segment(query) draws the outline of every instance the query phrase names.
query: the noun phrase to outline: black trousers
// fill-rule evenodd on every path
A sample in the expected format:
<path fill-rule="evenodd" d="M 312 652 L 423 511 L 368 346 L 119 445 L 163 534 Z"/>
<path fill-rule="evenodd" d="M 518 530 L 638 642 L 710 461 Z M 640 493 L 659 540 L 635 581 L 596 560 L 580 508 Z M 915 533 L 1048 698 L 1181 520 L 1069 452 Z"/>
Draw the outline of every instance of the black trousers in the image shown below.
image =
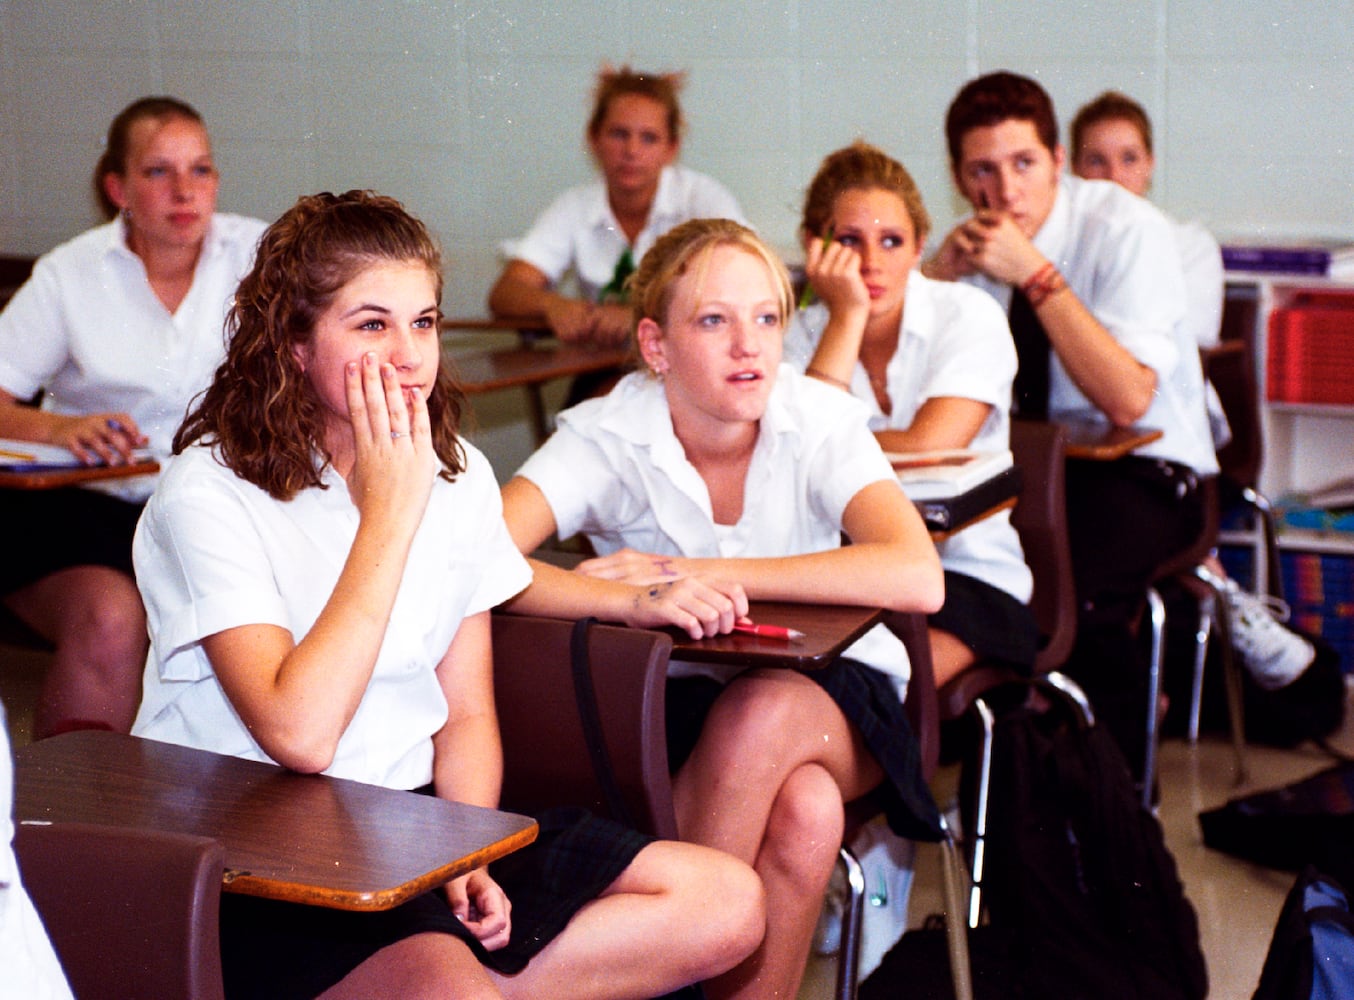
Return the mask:
<path fill-rule="evenodd" d="M 1069 534 L 1078 603 L 1077 640 L 1064 670 L 1084 688 L 1100 721 L 1117 741 L 1138 778 L 1145 756 L 1149 645 L 1146 630 L 1139 627 L 1144 612 L 1147 586 L 1162 565 L 1196 541 L 1203 527 L 1204 513 L 1196 476 L 1188 467 L 1151 459 L 1129 457 L 1112 462 L 1069 460 L 1067 464 L 1067 501 Z"/>

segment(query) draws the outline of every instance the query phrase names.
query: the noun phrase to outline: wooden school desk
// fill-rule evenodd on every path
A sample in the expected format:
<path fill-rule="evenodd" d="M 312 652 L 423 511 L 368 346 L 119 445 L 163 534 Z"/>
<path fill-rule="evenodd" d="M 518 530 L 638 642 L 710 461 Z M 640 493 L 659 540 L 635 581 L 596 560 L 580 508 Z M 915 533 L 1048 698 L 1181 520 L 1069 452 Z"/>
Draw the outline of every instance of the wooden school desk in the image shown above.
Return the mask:
<path fill-rule="evenodd" d="M 0 466 L 0 488 L 36 490 L 69 486 L 97 480 L 123 478 L 152 474 L 159 471 L 160 465 L 152 460 L 127 465 L 109 466 L 77 467 L 27 472 L 9 471 Z"/>
<path fill-rule="evenodd" d="M 534 841 L 538 828 L 531 818 L 348 780 L 296 773 L 277 766 L 105 731 L 78 731 L 44 739 L 15 752 L 15 822 L 82 822 L 188 833 L 220 840 L 225 850 L 224 891 L 348 910 L 385 910 Z"/>
<path fill-rule="evenodd" d="M 750 601 L 748 616 L 753 623 L 791 627 L 805 634 L 803 639 L 794 642 L 742 633 L 735 633 L 696 640 L 677 628 L 663 630 L 673 637 L 672 658 L 676 659 L 810 670 L 825 666 L 885 616 L 882 608 L 792 602 Z M 533 558 L 566 569 L 571 569 L 587 557 L 581 553 L 542 549 L 532 553 Z"/>
<path fill-rule="evenodd" d="M 1104 421 L 1073 419 L 1052 420 L 1067 430 L 1067 443 L 1065 454 L 1069 458 L 1104 461 L 1112 461 L 1125 456 L 1161 438 L 1165 432 L 1159 429 L 1136 426 L 1126 427 L 1116 427 Z"/>
<path fill-rule="evenodd" d="M 535 441 L 539 445 L 548 437 L 549 429 L 542 391 L 545 384 L 553 380 L 627 366 L 633 360 L 629 347 L 601 348 L 559 342 L 545 330 L 503 319 L 444 319 L 442 325 L 444 331 L 461 332 L 512 331 L 518 336 L 516 342 L 500 347 L 457 350 L 454 336 L 443 343 L 449 349 L 445 359 L 451 364 L 464 393 L 471 395 L 512 388 L 526 390 L 531 425 Z"/>
<path fill-rule="evenodd" d="M 789 641 L 741 633 L 734 633 L 696 640 L 680 630 L 666 629 L 673 637 L 672 659 L 737 664 L 751 667 L 777 667 L 804 670 L 820 669 L 830 663 L 885 616 L 883 608 L 791 602 L 749 601 L 749 618 L 756 624 L 786 626 L 804 633 L 803 639 Z"/>

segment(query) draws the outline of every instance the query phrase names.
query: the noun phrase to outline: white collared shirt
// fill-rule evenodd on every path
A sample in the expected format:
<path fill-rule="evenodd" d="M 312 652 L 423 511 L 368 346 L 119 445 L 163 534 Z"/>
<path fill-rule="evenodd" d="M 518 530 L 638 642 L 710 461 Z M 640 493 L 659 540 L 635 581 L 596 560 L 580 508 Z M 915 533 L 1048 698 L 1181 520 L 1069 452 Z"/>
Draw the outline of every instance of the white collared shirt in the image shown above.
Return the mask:
<path fill-rule="evenodd" d="M 968 447 L 978 450 L 1003 451 L 1009 449 L 1009 409 L 1017 359 L 1006 318 L 991 297 L 959 283 L 932 281 L 914 269 L 908 279 L 897 347 L 885 370 L 892 415 L 883 414 L 862 364 L 856 361 L 850 391 L 870 409 L 870 430 L 907 429 L 924 403 L 939 396 L 965 398 L 990 405 L 989 414 Z M 1002 512 L 969 527 L 937 545 L 945 569 L 984 581 L 1025 604 L 1032 594 L 1032 577 L 1008 512 Z M 796 313 L 786 334 L 784 359 L 802 373 L 809 366 L 828 320 L 828 309 L 819 303 Z"/>
<path fill-rule="evenodd" d="M 142 260 L 129 249 L 122 218 L 88 231 L 39 258 L 31 277 L 0 314 L 0 388 L 22 399 L 44 388 L 43 409 L 60 415 L 112 411 L 129 413 L 149 440 L 150 451 L 162 462 L 168 460 L 172 439 L 195 395 L 206 388 L 224 355 L 224 321 L 239 282 L 252 265 L 256 245 L 267 224 L 252 218 L 220 213 L 212 217 L 188 294 L 172 316 L 153 293 Z M 125 500 L 144 500 L 155 486 L 155 476 L 90 483 Z"/>
<path fill-rule="evenodd" d="M 631 249 L 635 266 L 657 238 L 682 222 L 698 218 L 726 218 L 745 223 L 741 209 L 732 195 L 714 179 L 676 164 L 663 168 L 648 219 L 631 247 L 610 208 L 604 182 L 596 181 L 566 190 L 537 219 L 528 233 L 519 240 L 505 242 L 500 249 L 505 258 L 522 260 L 540 270 L 554 286 L 572 269 L 577 279 L 582 297 L 595 302 L 601 289 L 611 283 L 617 263 L 626 249 Z"/>
<path fill-rule="evenodd" d="M 15 830 L 13 819 L 14 771 L 4 706 L 0 703 L 0 971 L 0 997 L 28 1000 L 72 1000 L 72 994 L 60 963 L 48 937 L 41 918 L 23 884 L 13 845 Z"/>
<path fill-rule="evenodd" d="M 1060 270 L 1072 291 L 1093 315 L 1140 363 L 1153 369 L 1157 377 L 1156 397 L 1139 423 L 1165 432 L 1160 440 L 1134 453 L 1178 462 L 1206 474 L 1218 471 L 1208 424 L 1198 346 L 1185 331 L 1186 293 L 1182 267 L 1171 225 L 1155 207 L 1112 182 L 1062 176 L 1051 212 L 1033 240 L 1038 250 Z M 1051 352 L 1049 412 L 1053 417 L 1103 416 L 1071 380 L 1057 355 Z M 1011 288 L 976 274 L 963 280 L 985 288 L 1006 309 L 1009 305 Z"/>
<path fill-rule="evenodd" d="M 355 538 L 359 518 L 343 479 L 330 467 L 322 477 L 328 489 L 308 488 L 288 502 L 278 501 L 217 463 L 205 446 L 191 447 L 167 469 L 141 520 L 132 549 L 152 641 L 144 678 L 144 695 L 133 730 L 136 735 L 256 760 L 269 760 L 227 700 L 200 642 L 204 637 L 239 625 L 270 624 L 286 629 L 298 641 L 308 633 L 331 596 Z M 446 721 L 449 711 L 435 672 L 463 619 L 505 601 L 528 585 L 531 571 L 508 536 L 493 470 L 481 453 L 463 442 L 469 467 L 452 484 L 438 478 L 411 550 L 370 683 L 326 773 L 394 788 L 411 789 L 432 781 L 433 736 Z"/>
<path fill-rule="evenodd" d="M 877 481 L 897 481 L 868 427 L 865 407 L 849 396 L 781 366 L 766 410 L 745 483 L 743 512 L 736 526 L 715 525 L 708 489 L 674 434 L 662 383 L 641 372 L 627 375 L 608 396 L 587 401 L 560 414 L 558 430 L 517 472 L 540 488 L 553 512 L 560 538 L 584 532 L 600 555 L 628 547 L 644 552 L 699 558 L 781 557 L 839 548 L 844 510 L 860 490 Z M 902 696 L 910 670 L 904 647 L 894 634 L 878 625 L 845 653 L 891 676 Z"/>

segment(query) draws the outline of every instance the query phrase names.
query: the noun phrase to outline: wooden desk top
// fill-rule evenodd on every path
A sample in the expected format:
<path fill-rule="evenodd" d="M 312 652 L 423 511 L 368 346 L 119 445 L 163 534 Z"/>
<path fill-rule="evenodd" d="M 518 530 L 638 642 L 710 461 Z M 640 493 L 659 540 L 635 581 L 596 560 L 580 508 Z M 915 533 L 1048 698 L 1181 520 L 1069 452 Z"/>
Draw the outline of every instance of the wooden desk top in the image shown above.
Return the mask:
<path fill-rule="evenodd" d="M 1086 420 L 1055 420 L 1067 430 L 1066 456 L 1070 458 L 1106 461 L 1113 461 L 1161 438 L 1165 432 L 1158 429 L 1135 426 L 1124 428 L 1111 425 L 1105 422 Z"/>
<path fill-rule="evenodd" d="M 444 331 L 483 332 L 503 331 L 515 333 L 524 340 L 530 341 L 547 338 L 553 336 L 548 327 L 538 318 L 484 317 L 444 317 L 439 327 Z"/>
<path fill-rule="evenodd" d="M 772 667 L 813 670 L 827 665 L 883 618 L 886 613 L 881 608 L 787 602 L 751 601 L 748 616 L 756 624 L 789 626 L 806 634 L 802 640 L 788 641 L 737 633 L 696 640 L 675 629 L 668 630 L 674 640 L 672 659 L 677 660 L 727 663 L 756 667 Z"/>
<path fill-rule="evenodd" d="M 452 350 L 445 355 L 465 393 L 474 394 L 509 388 L 529 386 L 561 378 L 612 368 L 621 368 L 630 364 L 632 356 L 629 348 L 597 349 L 550 340 L 531 343 L 521 343 L 504 347 L 460 352 Z"/>
<path fill-rule="evenodd" d="M 789 602 L 750 601 L 749 618 L 757 624 L 789 626 L 805 633 L 805 638 L 794 642 L 739 633 L 696 640 L 677 628 L 667 629 L 674 641 L 672 658 L 691 661 L 715 662 L 812 670 L 826 665 L 886 615 L 881 608 Z M 580 553 L 539 548 L 531 557 L 570 571 L 586 557 Z"/>
<path fill-rule="evenodd" d="M 227 891 L 349 910 L 385 910 L 534 841 L 538 827 L 530 818 L 348 780 L 296 773 L 277 766 L 104 731 L 74 731 L 20 748 L 15 755 L 15 823 L 76 821 L 184 832 L 216 839 L 224 845 L 227 869 L 222 880 Z"/>
<path fill-rule="evenodd" d="M 75 485 L 96 480 L 124 478 L 157 473 L 161 467 L 156 461 L 146 461 L 128 465 L 61 468 L 45 471 L 11 471 L 0 466 L 0 488 L 39 490 Z"/>

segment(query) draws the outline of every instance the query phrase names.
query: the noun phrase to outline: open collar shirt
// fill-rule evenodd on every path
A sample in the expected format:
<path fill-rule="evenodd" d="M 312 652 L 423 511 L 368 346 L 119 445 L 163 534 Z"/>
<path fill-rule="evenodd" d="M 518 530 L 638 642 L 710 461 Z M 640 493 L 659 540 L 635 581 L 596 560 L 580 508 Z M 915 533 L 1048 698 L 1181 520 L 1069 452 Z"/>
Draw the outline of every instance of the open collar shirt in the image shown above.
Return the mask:
<path fill-rule="evenodd" d="M 839 548 L 843 514 L 851 499 L 866 486 L 881 480 L 896 482 L 892 469 L 868 429 L 865 407 L 849 396 L 781 366 L 766 410 L 745 483 L 743 512 L 736 526 L 715 525 L 708 489 L 674 434 L 662 383 L 642 372 L 629 375 L 606 397 L 590 400 L 560 414 L 558 431 L 517 472 L 540 488 L 553 512 L 560 538 L 583 532 L 602 556 L 627 547 L 643 552 L 698 558 L 780 557 Z M 894 634 L 877 625 L 845 653 L 891 676 L 902 695 L 910 670 L 905 649 Z"/>
<path fill-rule="evenodd" d="M 173 436 L 194 396 L 207 387 L 225 352 L 224 322 L 239 282 L 249 269 L 266 223 L 247 217 L 218 213 L 213 216 L 187 296 L 172 315 L 156 297 L 141 259 L 129 248 L 122 217 L 84 233 L 39 259 L 31 276 L 0 315 L 0 388 L 21 399 L 44 389 L 43 409 L 69 415 L 116 411 L 129 413 L 149 440 L 149 449 L 162 463 L 168 459 Z M 101 481 L 88 485 L 130 500 L 144 500 L 154 486 L 154 476 Z"/>

